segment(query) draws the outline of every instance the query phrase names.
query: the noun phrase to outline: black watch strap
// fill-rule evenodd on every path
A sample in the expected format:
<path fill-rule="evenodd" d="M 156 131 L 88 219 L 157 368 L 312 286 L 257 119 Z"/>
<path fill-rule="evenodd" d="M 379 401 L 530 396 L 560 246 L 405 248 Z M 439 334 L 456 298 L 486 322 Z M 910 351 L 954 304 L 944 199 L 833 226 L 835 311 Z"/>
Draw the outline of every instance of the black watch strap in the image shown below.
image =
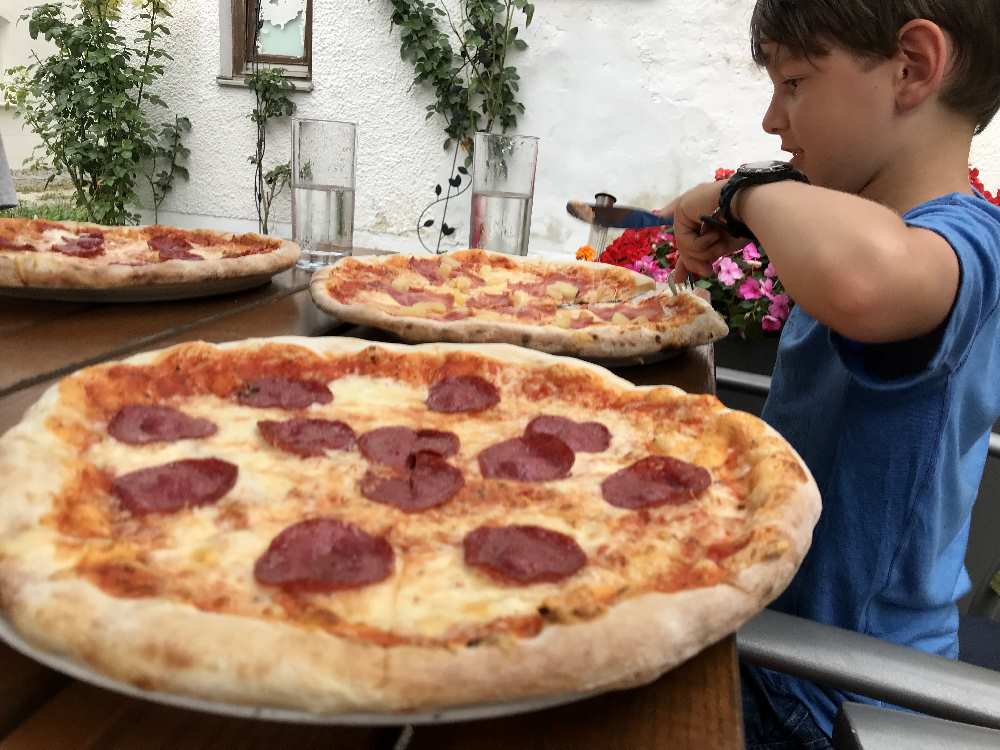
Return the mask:
<path fill-rule="evenodd" d="M 809 178 L 786 162 L 768 162 L 767 166 L 745 165 L 738 170 L 723 189 L 720 196 L 718 215 L 725 223 L 727 232 L 734 237 L 746 238 L 756 243 L 757 239 L 747 225 L 735 217 L 732 212 L 732 205 L 736 195 L 742 188 L 790 180 L 807 183 Z"/>

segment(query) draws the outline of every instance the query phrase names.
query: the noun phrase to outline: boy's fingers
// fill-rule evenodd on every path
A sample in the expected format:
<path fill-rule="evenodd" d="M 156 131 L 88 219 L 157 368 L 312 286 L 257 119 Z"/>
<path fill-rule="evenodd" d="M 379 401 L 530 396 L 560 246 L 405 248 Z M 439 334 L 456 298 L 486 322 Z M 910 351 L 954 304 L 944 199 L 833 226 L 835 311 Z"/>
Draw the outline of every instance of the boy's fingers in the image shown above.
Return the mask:
<path fill-rule="evenodd" d="M 669 201 L 667 205 L 660 209 L 653 211 L 654 214 L 664 217 L 672 217 L 675 212 L 675 207 L 678 199 L 674 198 L 673 200 Z"/>

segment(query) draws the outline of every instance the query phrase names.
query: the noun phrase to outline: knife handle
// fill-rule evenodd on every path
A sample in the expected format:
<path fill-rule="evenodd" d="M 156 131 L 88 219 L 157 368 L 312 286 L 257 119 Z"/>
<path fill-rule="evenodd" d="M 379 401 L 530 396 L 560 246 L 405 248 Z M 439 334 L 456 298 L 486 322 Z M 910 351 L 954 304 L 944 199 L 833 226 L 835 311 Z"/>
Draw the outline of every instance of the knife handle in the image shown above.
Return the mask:
<path fill-rule="evenodd" d="M 656 226 L 673 225 L 673 216 L 663 216 L 650 212 L 634 210 L 625 218 L 616 224 L 619 228 L 632 229 L 643 229 Z"/>

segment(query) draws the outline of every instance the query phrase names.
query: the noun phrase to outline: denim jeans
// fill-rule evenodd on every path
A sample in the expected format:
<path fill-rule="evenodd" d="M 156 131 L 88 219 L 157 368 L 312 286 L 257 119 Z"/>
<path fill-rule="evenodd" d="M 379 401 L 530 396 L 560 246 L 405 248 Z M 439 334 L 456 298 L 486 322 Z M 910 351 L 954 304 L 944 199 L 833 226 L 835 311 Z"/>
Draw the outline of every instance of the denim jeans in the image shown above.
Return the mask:
<path fill-rule="evenodd" d="M 753 668 L 741 663 L 740 667 L 746 750 L 832 750 L 831 739 L 818 727 L 806 706 L 793 697 L 773 691 L 769 692 Z"/>

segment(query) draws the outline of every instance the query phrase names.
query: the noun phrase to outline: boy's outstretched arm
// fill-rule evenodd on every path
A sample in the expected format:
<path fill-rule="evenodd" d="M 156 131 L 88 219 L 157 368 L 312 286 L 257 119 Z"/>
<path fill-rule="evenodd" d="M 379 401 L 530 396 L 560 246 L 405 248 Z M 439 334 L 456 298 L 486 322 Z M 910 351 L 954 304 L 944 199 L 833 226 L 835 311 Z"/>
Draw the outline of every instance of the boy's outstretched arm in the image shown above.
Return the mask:
<path fill-rule="evenodd" d="M 816 319 L 849 339 L 873 343 L 905 340 L 931 332 L 946 319 L 957 293 L 960 272 L 957 257 L 947 241 L 931 231 L 907 227 L 898 214 L 876 203 L 850 194 L 789 181 L 741 189 L 732 207 L 735 215 L 755 233 L 792 299 Z M 701 184 L 676 200 L 675 230 L 682 269 L 712 276 L 711 262 L 743 244 L 713 232 L 699 236 L 702 216 L 714 212 L 724 183 Z"/>

